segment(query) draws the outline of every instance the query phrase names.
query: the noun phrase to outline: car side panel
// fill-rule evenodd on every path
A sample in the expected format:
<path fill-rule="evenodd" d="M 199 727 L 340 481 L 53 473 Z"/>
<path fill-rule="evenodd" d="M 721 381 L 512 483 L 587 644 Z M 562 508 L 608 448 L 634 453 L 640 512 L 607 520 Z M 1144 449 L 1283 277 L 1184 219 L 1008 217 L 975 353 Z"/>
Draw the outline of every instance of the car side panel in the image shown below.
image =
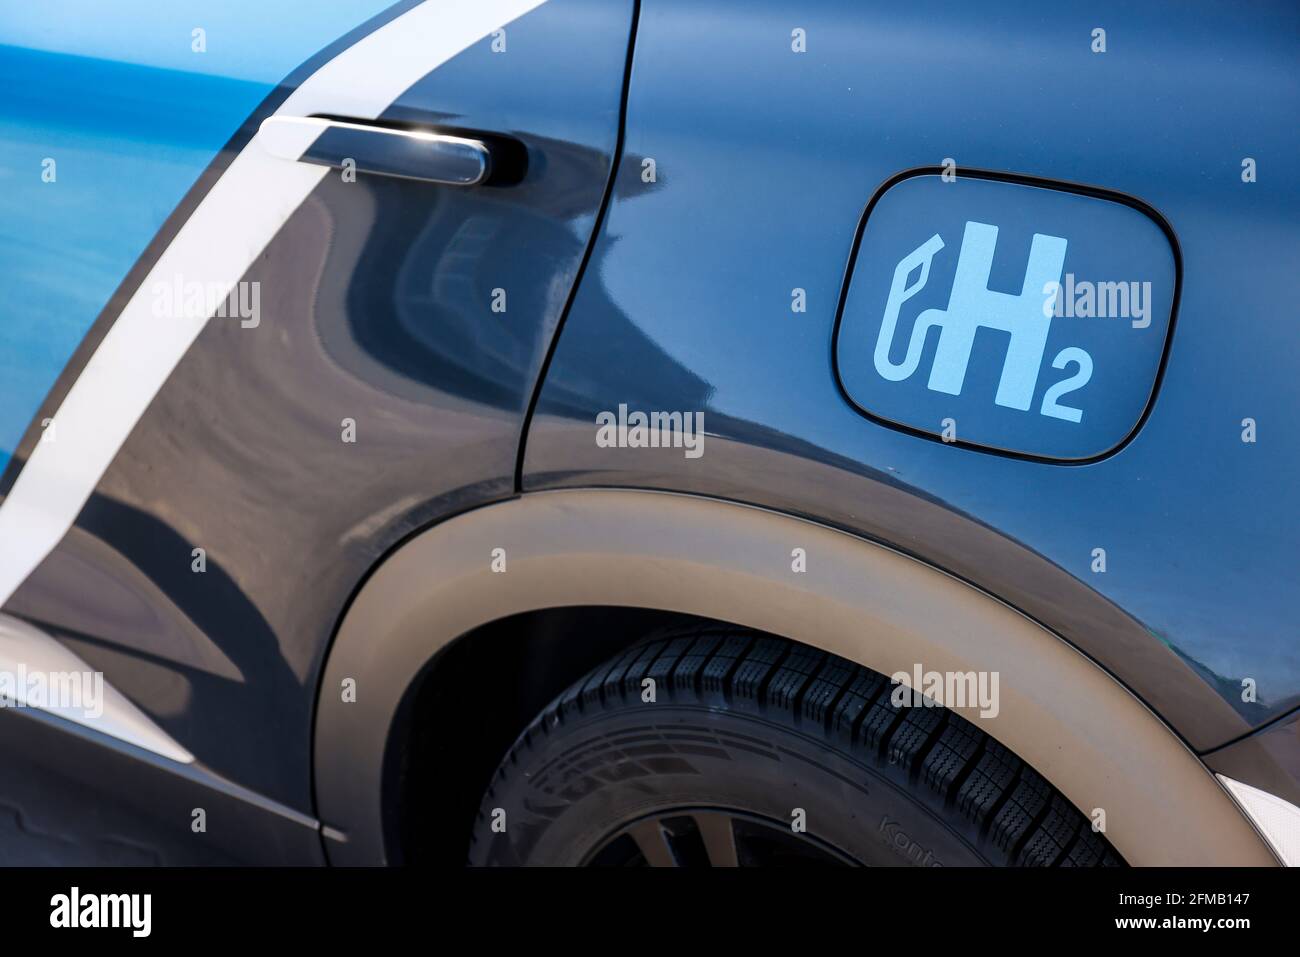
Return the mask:
<path fill-rule="evenodd" d="M 1290 507 L 1300 456 L 1290 425 L 1300 414 L 1300 327 L 1285 312 L 1300 296 L 1300 190 L 1288 169 L 1299 148 L 1294 6 L 1268 5 L 1245 18 L 1230 4 L 1142 6 L 1106 2 L 1082 14 L 1034 3 L 906 5 L 715 3 L 647 0 L 641 13 L 629 97 L 625 145 L 609 215 L 554 355 L 526 442 L 524 489 L 603 485 L 680 490 L 746 501 L 821 520 L 893 545 L 970 581 L 1049 626 L 1119 676 L 1197 749 L 1211 749 L 1300 705 L 1300 661 L 1294 630 L 1296 511 Z M 831 348 L 837 305 L 859 218 L 876 189 L 904 169 L 942 166 L 950 157 L 957 165 L 1088 184 L 1139 197 L 1167 218 L 1182 248 L 1182 298 L 1161 388 L 1145 424 L 1129 444 L 1108 459 L 1083 466 L 1024 461 L 913 436 L 859 415 L 837 386 Z M 688 457 L 683 449 L 598 447 L 597 415 L 627 409 L 705 414 L 703 455 Z M 1091 51 L 1094 27 L 1107 30 L 1107 52 Z M 1244 419 L 1257 422 L 1257 441 L 1243 442 Z M 1242 179 L 1245 157 L 1257 165 L 1256 182 Z M 706 35 L 707 56 L 684 37 Z M 792 49 L 802 30 L 807 52 Z"/>
<path fill-rule="evenodd" d="M 592 0 L 552 0 L 507 25 L 503 49 L 488 35 L 413 85 L 378 119 L 386 123 L 419 123 L 512 136 L 528 150 L 528 172 L 517 184 L 461 190 L 405 180 L 328 173 L 241 279 L 260 288 L 261 319 L 254 327 L 235 317 L 210 319 L 134 429 L 64 538 L 2 608 L 63 641 L 215 774 L 299 812 L 311 813 L 311 728 L 320 666 L 342 608 L 372 565 L 405 536 L 438 518 L 512 495 L 522 423 L 549 342 L 591 234 L 615 155 L 633 5 Z M 204 571 L 195 571 L 196 549 L 203 549 Z"/>

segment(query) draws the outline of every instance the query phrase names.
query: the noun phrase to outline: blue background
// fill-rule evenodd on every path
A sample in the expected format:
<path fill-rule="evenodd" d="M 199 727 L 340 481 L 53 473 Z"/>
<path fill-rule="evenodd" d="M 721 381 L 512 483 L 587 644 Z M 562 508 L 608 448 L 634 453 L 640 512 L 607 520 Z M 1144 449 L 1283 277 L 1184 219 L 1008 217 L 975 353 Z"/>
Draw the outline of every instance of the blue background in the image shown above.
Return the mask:
<path fill-rule="evenodd" d="M 50 388 L 117 287 L 174 208 L 241 124 L 286 75 L 328 44 L 392 4 L 390 0 L 316 0 L 312 3 L 256 0 L 168 0 L 167 4 L 137 0 L 106 4 L 96 0 L 55 0 L 31 5 L 5 4 L 0 18 L 0 210 L 0 467 L 2 471 Z M 205 29 L 207 52 L 193 52 L 191 30 Z M 42 181 L 44 158 L 56 160 L 56 182 Z"/>

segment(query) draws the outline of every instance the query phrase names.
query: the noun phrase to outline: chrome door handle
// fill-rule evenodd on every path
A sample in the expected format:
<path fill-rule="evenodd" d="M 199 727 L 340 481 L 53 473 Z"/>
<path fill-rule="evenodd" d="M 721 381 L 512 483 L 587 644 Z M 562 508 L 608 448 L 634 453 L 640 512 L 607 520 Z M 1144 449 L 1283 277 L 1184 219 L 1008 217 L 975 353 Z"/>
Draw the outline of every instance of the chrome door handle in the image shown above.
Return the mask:
<path fill-rule="evenodd" d="M 339 168 L 348 160 L 353 160 L 357 172 L 456 186 L 472 186 L 486 181 L 492 173 L 492 152 L 488 143 L 482 140 L 425 131 L 401 129 L 318 117 L 271 116 L 262 122 L 258 135 L 259 143 L 271 154 L 284 159 Z"/>

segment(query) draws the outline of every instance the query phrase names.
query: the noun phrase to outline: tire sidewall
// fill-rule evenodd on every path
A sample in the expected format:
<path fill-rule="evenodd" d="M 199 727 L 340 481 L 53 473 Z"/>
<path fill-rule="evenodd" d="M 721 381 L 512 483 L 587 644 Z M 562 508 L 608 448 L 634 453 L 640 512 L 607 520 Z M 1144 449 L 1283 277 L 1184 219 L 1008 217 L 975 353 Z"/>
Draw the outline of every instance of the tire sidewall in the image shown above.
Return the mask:
<path fill-rule="evenodd" d="M 579 866 L 621 829 L 641 818 L 680 810 L 716 808 L 739 812 L 793 828 L 802 822 L 808 835 L 860 863 L 878 866 L 949 866 L 989 864 L 978 849 L 979 837 L 972 827 L 951 822 L 913 790 L 899 769 L 864 761 L 798 730 L 756 715 L 700 706 L 637 703 L 559 723 L 551 716 L 546 731 L 534 726 L 507 760 L 482 808 L 471 853 L 472 864 Z"/>

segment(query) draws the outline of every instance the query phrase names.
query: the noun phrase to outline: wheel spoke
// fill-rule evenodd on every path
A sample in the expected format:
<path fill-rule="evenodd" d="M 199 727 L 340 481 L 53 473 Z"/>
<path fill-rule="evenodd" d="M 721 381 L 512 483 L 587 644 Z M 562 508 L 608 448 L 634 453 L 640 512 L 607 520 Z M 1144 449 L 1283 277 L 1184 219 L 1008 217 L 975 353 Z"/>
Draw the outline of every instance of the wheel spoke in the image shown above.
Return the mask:
<path fill-rule="evenodd" d="M 654 867 L 677 867 L 678 863 L 670 845 L 666 833 L 658 820 L 648 819 L 631 827 L 628 833 L 634 840 L 649 866 Z"/>
<path fill-rule="evenodd" d="M 738 856 L 732 819 L 728 814 L 703 812 L 693 815 L 704 845 L 710 865 L 714 867 L 738 867 Z"/>

